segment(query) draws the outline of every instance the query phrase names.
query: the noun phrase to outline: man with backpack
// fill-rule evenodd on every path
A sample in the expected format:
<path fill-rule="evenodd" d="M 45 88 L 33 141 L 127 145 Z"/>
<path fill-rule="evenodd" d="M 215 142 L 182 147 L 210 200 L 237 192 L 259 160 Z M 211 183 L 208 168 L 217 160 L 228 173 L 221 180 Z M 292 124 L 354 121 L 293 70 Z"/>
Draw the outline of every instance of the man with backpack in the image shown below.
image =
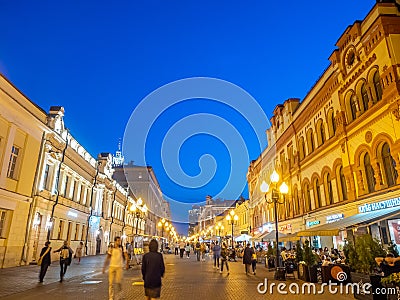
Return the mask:
<path fill-rule="evenodd" d="M 67 268 L 71 263 L 73 251 L 68 245 L 68 241 L 64 241 L 64 242 L 63 246 L 58 249 L 54 251 L 54 253 L 59 252 L 60 252 L 60 282 L 63 282 L 63 279 L 66 272 Z"/>

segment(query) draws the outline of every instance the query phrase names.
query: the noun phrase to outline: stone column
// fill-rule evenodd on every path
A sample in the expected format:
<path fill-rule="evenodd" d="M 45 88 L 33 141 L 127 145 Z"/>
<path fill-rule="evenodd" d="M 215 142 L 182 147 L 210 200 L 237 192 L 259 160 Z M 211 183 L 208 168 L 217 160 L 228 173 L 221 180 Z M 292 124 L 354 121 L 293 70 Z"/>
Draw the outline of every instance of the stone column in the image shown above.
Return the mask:
<path fill-rule="evenodd" d="M 365 187 L 364 182 L 363 173 L 361 169 L 360 169 L 358 170 L 357 170 L 356 174 L 357 178 L 357 182 L 359 189 L 359 195 L 364 195 L 365 193 Z"/>
<path fill-rule="evenodd" d="M 375 190 L 379 190 L 382 189 L 383 184 L 381 168 L 380 167 L 380 163 L 376 160 L 375 159 L 372 163 L 372 167 L 374 171 L 374 175 L 376 183 L 375 186 Z"/>
<path fill-rule="evenodd" d="M 352 200 L 356 199 L 356 190 L 352 171 L 351 166 L 345 166 L 347 167 L 343 167 L 343 173 L 345 177 L 346 181 L 346 188 L 347 192 L 348 200 Z M 340 180 L 340 178 L 337 179 Z"/>

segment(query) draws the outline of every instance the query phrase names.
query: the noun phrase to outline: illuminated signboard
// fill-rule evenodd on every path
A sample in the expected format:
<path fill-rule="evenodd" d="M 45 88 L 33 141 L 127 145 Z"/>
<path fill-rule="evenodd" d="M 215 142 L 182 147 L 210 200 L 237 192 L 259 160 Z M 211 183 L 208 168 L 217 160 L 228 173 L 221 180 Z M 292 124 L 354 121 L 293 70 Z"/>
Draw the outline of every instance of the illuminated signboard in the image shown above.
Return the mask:
<path fill-rule="evenodd" d="M 363 213 L 380 210 L 384 209 L 389 208 L 400 206 L 400 198 L 398 197 L 399 198 L 394 198 L 383 201 L 372 203 L 368 203 L 358 206 L 358 209 L 359 213 Z"/>
<path fill-rule="evenodd" d="M 315 220 L 313 221 L 308 221 L 307 223 L 308 228 L 309 227 L 320 224 L 320 220 Z"/>
<path fill-rule="evenodd" d="M 332 223 L 340 220 L 344 218 L 344 214 L 333 214 L 335 215 L 330 215 L 326 217 L 327 224 L 328 223 Z"/>
<path fill-rule="evenodd" d="M 281 225 L 279 228 L 280 231 L 291 230 L 292 228 L 291 224 L 287 224 L 285 225 Z"/>

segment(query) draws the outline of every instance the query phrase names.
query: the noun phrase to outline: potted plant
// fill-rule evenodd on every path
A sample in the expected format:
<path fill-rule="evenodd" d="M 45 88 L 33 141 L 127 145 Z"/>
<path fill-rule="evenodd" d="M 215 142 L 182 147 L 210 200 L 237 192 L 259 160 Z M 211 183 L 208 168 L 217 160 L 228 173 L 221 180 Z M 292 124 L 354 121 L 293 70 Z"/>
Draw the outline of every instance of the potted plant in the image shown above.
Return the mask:
<path fill-rule="evenodd" d="M 301 248 L 300 242 L 296 247 L 298 257 L 296 257 L 298 264 L 298 275 L 299 279 L 309 282 L 318 282 L 317 275 L 317 271 L 316 258 L 310 246 L 310 243 L 307 239 L 304 243 L 304 248 Z"/>
<path fill-rule="evenodd" d="M 344 250 L 346 261 L 352 270 L 355 271 L 350 275 L 354 283 L 368 283 L 372 284 L 372 290 L 383 287 L 380 282 L 381 276 L 376 274 L 376 267 L 375 257 L 383 257 L 387 254 L 379 241 L 375 239 L 369 234 L 366 234 L 357 236 L 354 243 L 347 241 Z M 356 294 L 353 296 L 357 299 L 378 299 L 379 295 L 372 295 Z"/>

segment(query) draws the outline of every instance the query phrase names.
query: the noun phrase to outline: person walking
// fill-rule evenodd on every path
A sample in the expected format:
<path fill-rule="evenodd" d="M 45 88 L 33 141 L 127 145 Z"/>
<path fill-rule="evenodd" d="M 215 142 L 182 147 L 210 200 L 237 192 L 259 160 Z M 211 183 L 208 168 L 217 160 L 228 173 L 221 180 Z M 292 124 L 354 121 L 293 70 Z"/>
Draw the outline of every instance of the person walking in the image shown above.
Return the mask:
<path fill-rule="evenodd" d="M 73 251 L 69 246 L 68 243 L 68 241 L 64 241 L 63 246 L 62 246 L 58 249 L 54 251 L 54 253 L 59 252 L 60 254 L 60 282 L 63 282 L 64 277 L 67 270 L 67 268 L 71 263 Z"/>
<path fill-rule="evenodd" d="M 160 298 L 162 284 L 161 279 L 164 275 L 165 271 L 165 267 L 163 258 L 162 254 L 158 252 L 158 242 L 154 239 L 152 239 L 149 244 L 149 252 L 144 255 L 143 257 L 141 270 L 144 283 L 145 296 L 147 300 Z"/>
<path fill-rule="evenodd" d="M 81 259 L 82 255 L 83 247 L 83 242 L 81 241 L 76 249 L 75 254 L 75 256 L 78 262 L 76 263 L 79 264 L 80 264 Z"/>
<path fill-rule="evenodd" d="M 178 255 L 179 251 L 179 244 L 177 241 L 175 244 L 175 255 Z"/>
<path fill-rule="evenodd" d="M 220 269 L 219 268 L 219 261 L 220 257 L 221 249 L 220 245 L 218 245 L 218 241 L 216 241 L 215 244 L 212 249 L 213 253 L 214 264 L 214 268 Z"/>
<path fill-rule="evenodd" d="M 250 271 L 250 267 L 252 259 L 252 254 L 253 252 L 251 248 L 249 243 L 247 243 L 247 245 L 245 249 L 244 248 L 243 259 L 243 263 L 245 266 L 245 271 L 247 275 Z"/>
<path fill-rule="evenodd" d="M 256 251 L 254 247 L 251 248 L 252 252 L 252 256 L 251 263 L 253 275 L 256 275 L 256 271 L 257 257 Z"/>
<path fill-rule="evenodd" d="M 39 259 L 38 260 L 38 265 L 40 265 L 39 282 L 42 283 L 48 268 L 50 266 L 51 262 L 51 252 L 50 241 L 48 241 L 45 243 L 45 247 L 42 248 Z"/>
<path fill-rule="evenodd" d="M 221 249 L 221 255 L 220 253 L 221 259 L 221 266 L 220 273 L 224 273 L 223 272 L 224 265 L 226 265 L 226 267 L 228 275 L 229 275 L 228 257 L 228 250 L 225 242 L 223 242 Z"/>
<path fill-rule="evenodd" d="M 195 247 L 195 249 L 197 261 L 200 261 L 201 253 L 201 246 L 200 241 L 197 241 Z"/>
<path fill-rule="evenodd" d="M 190 257 L 190 249 L 191 247 L 189 243 L 187 243 L 185 248 L 186 256 L 187 254 L 187 259 L 191 258 Z"/>
<path fill-rule="evenodd" d="M 124 266 L 124 258 L 127 262 L 128 259 L 126 249 L 123 248 L 121 242 L 121 238 L 118 236 L 114 238 L 114 243 L 113 247 L 110 247 L 107 253 L 106 259 L 104 263 L 103 270 L 104 274 L 108 264 L 109 266 L 109 274 L 108 278 L 109 282 L 109 300 L 113 300 L 115 295 L 114 284 L 117 285 L 118 292 L 121 292 L 122 288 L 121 284 L 122 278 L 122 273 Z"/>
<path fill-rule="evenodd" d="M 205 261 L 206 246 L 204 242 L 202 242 L 200 248 L 201 257 L 201 261 Z"/>
<path fill-rule="evenodd" d="M 180 258 L 183 258 L 184 253 L 185 249 L 185 242 L 182 240 L 179 244 L 180 254 Z"/>

